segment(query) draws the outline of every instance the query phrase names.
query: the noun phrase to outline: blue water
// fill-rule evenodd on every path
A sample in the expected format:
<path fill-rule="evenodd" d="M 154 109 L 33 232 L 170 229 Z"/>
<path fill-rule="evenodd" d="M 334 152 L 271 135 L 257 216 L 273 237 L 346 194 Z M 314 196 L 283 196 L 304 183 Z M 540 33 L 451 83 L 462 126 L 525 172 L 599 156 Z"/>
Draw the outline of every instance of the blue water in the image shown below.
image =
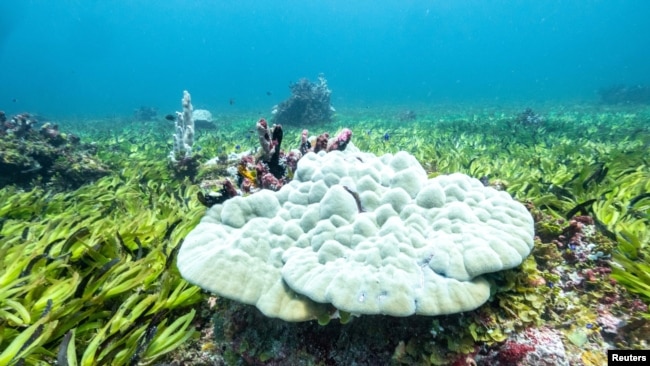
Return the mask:
<path fill-rule="evenodd" d="M 2 0 L 0 6 L 0 108 L 10 113 L 28 111 L 53 116 L 84 115 L 129 115 L 141 105 L 158 107 L 162 114 L 178 109 L 183 88 L 191 91 L 195 107 L 209 108 L 214 112 L 267 110 L 290 94 L 287 85 L 301 77 L 315 78 L 324 72 L 333 91 L 333 104 L 338 107 L 389 104 L 477 102 L 504 103 L 511 101 L 597 101 L 597 89 L 615 83 L 650 83 L 650 1 L 533 0 L 529 1 L 482 0 L 408 1 L 347 0 L 305 1 L 138 0 L 132 1 Z"/>

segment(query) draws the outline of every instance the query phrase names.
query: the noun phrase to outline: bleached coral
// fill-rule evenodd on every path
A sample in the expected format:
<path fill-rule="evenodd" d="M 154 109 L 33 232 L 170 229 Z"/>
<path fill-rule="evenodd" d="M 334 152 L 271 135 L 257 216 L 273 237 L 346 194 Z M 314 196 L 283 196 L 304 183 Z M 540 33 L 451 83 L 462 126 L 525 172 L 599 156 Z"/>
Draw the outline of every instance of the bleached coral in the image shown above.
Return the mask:
<path fill-rule="evenodd" d="M 277 192 L 264 190 L 247 197 L 236 197 L 211 208 L 201 222 L 187 237 L 179 253 L 178 265 L 182 275 L 189 281 L 215 293 L 244 303 L 256 305 L 265 315 L 291 321 L 303 321 L 322 316 L 331 306 L 347 312 L 361 314 L 386 314 L 396 316 L 449 314 L 473 309 L 483 304 L 490 296 L 490 285 L 481 275 L 518 266 L 531 251 L 533 244 L 533 219 L 526 209 L 507 194 L 484 186 L 477 180 L 461 174 L 454 174 L 430 179 L 414 157 L 404 152 L 377 157 L 350 147 L 343 152 L 309 153 L 300 160 L 293 180 Z"/>

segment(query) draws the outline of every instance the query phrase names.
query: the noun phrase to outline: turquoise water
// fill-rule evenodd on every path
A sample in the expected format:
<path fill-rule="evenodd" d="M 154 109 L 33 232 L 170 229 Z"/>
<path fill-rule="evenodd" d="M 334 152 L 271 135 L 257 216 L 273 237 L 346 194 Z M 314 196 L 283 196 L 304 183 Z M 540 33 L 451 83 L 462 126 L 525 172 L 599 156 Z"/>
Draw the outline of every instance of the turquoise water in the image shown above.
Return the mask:
<path fill-rule="evenodd" d="M 333 92 L 332 101 L 335 107 L 374 106 L 384 104 L 482 102 L 498 104 L 513 101 L 598 101 L 597 89 L 616 83 L 635 84 L 650 82 L 650 23 L 646 21 L 650 8 L 648 1 L 349 1 L 179 1 L 92 1 L 4 0 L 0 5 L 0 108 L 11 114 L 27 111 L 53 116 L 85 115 L 100 116 L 130 115 L 141 105 L 157 107 L 163 114 L 176 109 L 182 89 L 191 90 L 196 108 L 208 108 L 215 112 L 265 112 L 289 95 L 288 84 L 303 76 L 315 80 L 319 73 L 324 73 Z"/>

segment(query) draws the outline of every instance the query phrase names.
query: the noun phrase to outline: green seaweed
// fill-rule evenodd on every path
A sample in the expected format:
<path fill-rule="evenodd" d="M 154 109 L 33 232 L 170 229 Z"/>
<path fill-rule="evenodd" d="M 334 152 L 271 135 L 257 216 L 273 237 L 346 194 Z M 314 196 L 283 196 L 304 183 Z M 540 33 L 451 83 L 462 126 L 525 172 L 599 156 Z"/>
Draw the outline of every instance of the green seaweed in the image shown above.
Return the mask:
<path fill-rule="evenodd" d="M 569 319 L 576 328 L 566 328 L 565 335 L 579 331 L 596 338 L 585 326 L 595 322 L 594 307 L 603 296 L 630 298 L 620 284 L 650 304 L 650 251 L 649 247 L 650 169 L 645 155 L 649 145 L 648 111 L 581 109 L 548 110 L 545 125 L 530 130 L 512 123 L 513 110 L 431 109 L 418 113 L 418 119 L 395 126 L 393 109 L 339 110 L 336 122 L 310 127 L 313 131 L 337 131 L 343 124 L 353 129 L 353 143 L 363 150 L 379 154 L 405 150 L 416 156 L 430 176 L 458 172 L 488 178 L 488 183 L 526 203 L 535 218 L 537 238 L 533 254 L 518 268 L 488 276 L 495 289 L 487 305 L 463 315 L 431 318 L 430 333 L 394 342 L 394 363 L 443 364 L 457 360 L 457 354 L 472 353 L 477 345 L 493 346 L 526 327 L 549 323 L 561 328 Z M 165 130 L 157 123 L 132 124 L 119 120 L 67 121 L 67 126 L 83 140 L 98 142 L 97 157 L 110 168 L 110 173 L 72 191 L 55 192 L 36 181 L 30 191 L 6 185 L 0 193 L 0 364 L 39 364 L 65 360 L 70 364 L 127 364 L 135 360 L 146 364 L 157 361 L 197 336 L 191 324 L 196 306 L 204 298 L 199 289 L 182 280 L 173 263 L 175 250 L 206 210 L 195 198 L 200 189 L 189 180 L 177 177 L 166 160 L 171 146 L 171 129 Z M 564 234 L 572 215 L 588 215 L 594 218 L 596 234 L 589 238 L 599 252 L 613 257 L 612 276 L 618 283 L 613 284 L 606 275 L 589 285 L 587 290 L 562 295 L 559 288 L 547 285 L 561 280 L 555 270 L 582 271 L 595 263 L 569 265 L 564 261 L 565 249 L 552 242 Z M 195 144 L 202 147 L 201 156 L 206 158 L 234 152 L 237 144 L 242 152 L 257 147 L 257 140 L 247 135 L 257 114 L 232 116 L 216 131 L 197 131 Z M 253 349 L 248 342 L 223 351 L 226 363 L 241 362 L 241 355 L 250 351 L 261 362 L 277 361 L 268 349 Z M 54 161 L 78 181 L 84 175 L 80 167 L 89 161 Z M 226 175 L 225 165 L 199 169 L 198 178 L 218 179 Z M 295 149 L 300 141 L 299 130 L 286 130 L 283 146 Z M 24 156 L 12 152 L 2 156 L 7 162 L 28 164 Z M 341 313 L 341 322 L 329 322 L 323 329 L 342 323 L 353 327 L 356 319 Z M 227 309 L 216 308 L 217 317 L 223 317 Z M 15 152 L 7 142 L 2 150 Z M 634 347 L 641 341 L 622 345 Z"/>

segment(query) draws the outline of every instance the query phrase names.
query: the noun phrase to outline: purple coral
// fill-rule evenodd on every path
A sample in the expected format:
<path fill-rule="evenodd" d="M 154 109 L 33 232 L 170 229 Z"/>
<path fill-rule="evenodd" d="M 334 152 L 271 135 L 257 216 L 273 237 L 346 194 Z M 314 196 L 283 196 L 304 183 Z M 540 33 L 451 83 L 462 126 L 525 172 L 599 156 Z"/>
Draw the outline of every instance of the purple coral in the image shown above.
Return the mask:
<path fill-rule="evenodd" d="M 344 128 L 334 140 L 328 143 L 327 151 L 341 150 L 339 151 L 345 150 L 345 149 L 350 141 L 352 136 L 352 132 L 350 129 Z"/>

